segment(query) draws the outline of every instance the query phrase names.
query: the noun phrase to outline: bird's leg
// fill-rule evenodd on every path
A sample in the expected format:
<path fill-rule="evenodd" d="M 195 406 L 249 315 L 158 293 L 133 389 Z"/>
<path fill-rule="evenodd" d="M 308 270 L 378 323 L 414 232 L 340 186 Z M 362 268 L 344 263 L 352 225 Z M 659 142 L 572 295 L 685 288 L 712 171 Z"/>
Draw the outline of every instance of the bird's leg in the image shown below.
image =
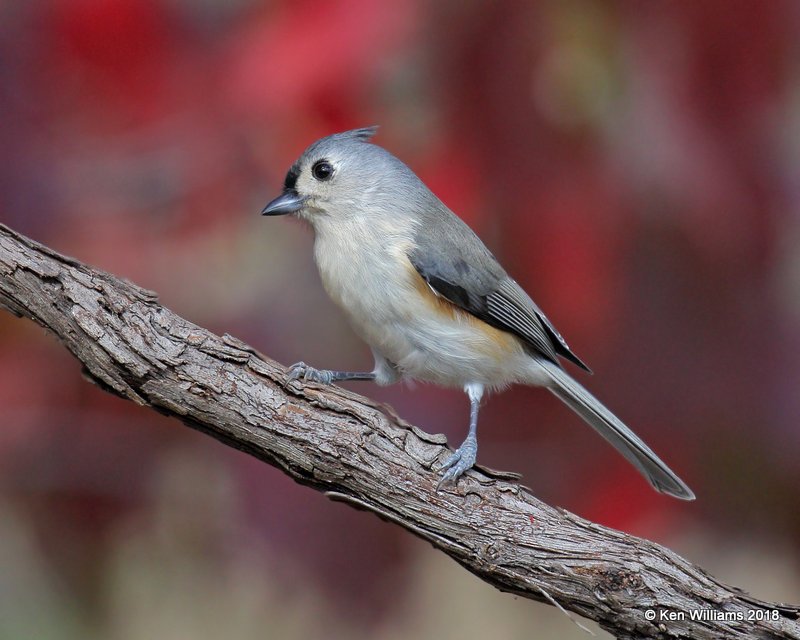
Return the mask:
<path fill-rule="evenodd" d="M 287 378 L 288 382 L 301 378 L 305 381 L 311 381 L 326 384 L 330 384 L 337 381 L 350 380 L 375 380 L 376 374 L 373 372 L 352 372 L 316 369 L 307 365 L 303 362 L 298 362 L 290 367 Z"/>
<path fill-rule="evenodd" d="M 445 472 L 436 489 L 449 482 L 456 482 L 461 475 L 475 464 L 477 453 L 477 426 L 479 405 L 484 389 L 483 385 L 476 383 L 468 383 L 464 388 L 470 400 L 470 422 L 468 435 L 460 446 L 445 462 L 441 470 Z"/>

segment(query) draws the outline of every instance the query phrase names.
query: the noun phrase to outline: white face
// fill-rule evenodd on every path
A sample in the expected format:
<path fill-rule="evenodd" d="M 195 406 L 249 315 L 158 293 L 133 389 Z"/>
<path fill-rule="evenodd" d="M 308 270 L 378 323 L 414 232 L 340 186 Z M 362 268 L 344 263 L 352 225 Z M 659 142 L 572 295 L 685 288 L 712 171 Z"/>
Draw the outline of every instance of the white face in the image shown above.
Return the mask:
<path fill-rule="evenodd" d="M 359 141 L 327 141 L 323 144 L 316 144 L 307 149 L 287 174 L 284 190 L 294 190 L 303 201 L 303 207 L 297 210 L 296 215 L 312 224 L 316 229 L 320 223 L 324 224 L 349 219 L 379 216 L 386 207 L 385 198 L 390 197 L 396 202 L 403 202 L 397 191 L 398 184 L 398 171 L 386 160 L 392 156 L 379 147 Z"/>
<path fill-rule="evenodd" d="M 335 212 L 336 195 L 340 190 L 339 186 L 346 181 L 342 179 L 343 168 L 342 163 L 328 154 L 317 154 L 304 161 L 297 167 L 293 167 L 287 175 L 286 186 L 289 186 L 294 178 L 294 188 L 298 195 L 304 199 L 304 207 L 297 212 L 298 216 L 313 221 L 313 217 L 319 215 L 330 215 Z"/>
<path fill-rule="evenodd" d="M 428 190 L 404 164 L 383 149 L 365 141 L 371 134 L 370 130 L 356 130 L 318 140 L 305 150 L 286 175 L 283 193 L 263 210 L 264 215 L 281 215 L 291 213 L 307 221 L 318 231 L 319 226 L 346 220 L 363 219 L 378 220 L 385 217 L 395 219 L 405 213 L 410 206 L 422 207 L 421 200 L 432 197 Z"/>

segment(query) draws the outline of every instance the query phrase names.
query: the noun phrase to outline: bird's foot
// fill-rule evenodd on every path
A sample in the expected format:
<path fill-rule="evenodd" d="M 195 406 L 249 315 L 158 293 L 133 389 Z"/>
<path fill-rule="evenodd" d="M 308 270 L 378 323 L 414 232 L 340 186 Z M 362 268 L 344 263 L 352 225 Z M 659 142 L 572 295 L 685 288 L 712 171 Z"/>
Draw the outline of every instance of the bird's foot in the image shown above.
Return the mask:
<path fill-rule="evenodd" d="M 444 484 L 457 482 L 458 478 L 475 464 L 477 455 L 477 439 L 470 434 L 461 445 L 445 462 L 440 470 L 444 472 L 442 477 L 437 486 L 437 492 Z"/>
<path fill-rule="evenodd" d="M 334 372 L 329 370 L 319 370 L 309 366 L 303 362 L 299 362 L 292 365 L 289 369 L 287 379 L 287 383 L 301 378 L 305 381 L 315 382 L 323 384 L 331 384 L 335 379 Z"/>

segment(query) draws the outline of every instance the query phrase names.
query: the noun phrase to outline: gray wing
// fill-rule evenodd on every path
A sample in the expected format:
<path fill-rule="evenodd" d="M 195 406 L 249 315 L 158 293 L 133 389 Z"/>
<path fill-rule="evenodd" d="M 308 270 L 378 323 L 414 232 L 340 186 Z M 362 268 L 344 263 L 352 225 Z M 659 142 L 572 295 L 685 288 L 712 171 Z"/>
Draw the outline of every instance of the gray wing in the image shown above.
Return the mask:
<path fill-rule="evenodd" d="M 511 279 L 473 231 L 459 218 L 441 205 L 442 209 L 426 214 L 415 239 L 415 247 L 408 255 L 410 262 L 437 294 L 492 326 L 512 333 L 523 339 L 533 352 L 558 365 L 558 354 L 590 373 L 589 368 L 572 352 L 564 339 L 539 308 L 515 281 Z"/>

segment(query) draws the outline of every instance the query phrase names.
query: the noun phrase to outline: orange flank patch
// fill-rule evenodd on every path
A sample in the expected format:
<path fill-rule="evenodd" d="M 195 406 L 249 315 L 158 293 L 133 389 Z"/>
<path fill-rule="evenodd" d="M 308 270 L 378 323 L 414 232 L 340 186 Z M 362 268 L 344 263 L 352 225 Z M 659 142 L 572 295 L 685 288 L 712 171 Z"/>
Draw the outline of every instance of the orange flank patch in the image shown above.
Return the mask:
<path fill-rule="evenodd" d="M 409 262 L 413 285 L 426 305 L 436 314 L 441 316 L 443 321 L 455 324 L 466 325 L 473 329 L 474 337 L 473 347 L 488 356 L 500 360 L 513 353 L 523 350 L 521 341 L 516 335 L 492 326 L 436 293 L 425 280 Z"/>

